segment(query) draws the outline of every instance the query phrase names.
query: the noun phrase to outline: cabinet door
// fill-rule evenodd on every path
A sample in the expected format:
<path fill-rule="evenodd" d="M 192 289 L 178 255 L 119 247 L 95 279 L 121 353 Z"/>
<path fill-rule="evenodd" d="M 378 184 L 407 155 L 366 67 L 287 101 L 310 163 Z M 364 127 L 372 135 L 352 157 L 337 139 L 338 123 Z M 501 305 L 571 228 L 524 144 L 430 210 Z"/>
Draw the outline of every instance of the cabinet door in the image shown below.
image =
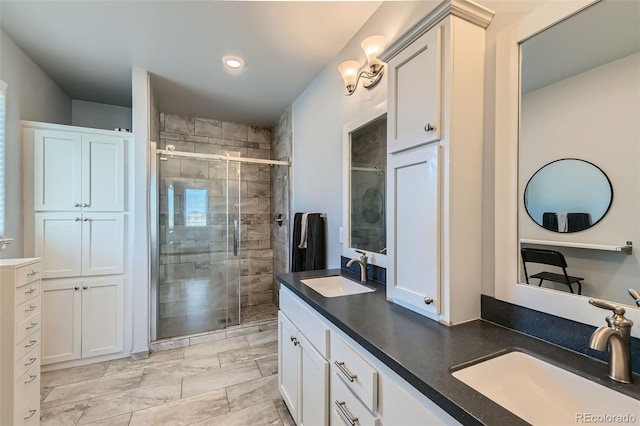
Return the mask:
<path fill-rule="evenodd" d="M 435 27 L 414 42 L 389 62 L 388 109 L 388 153 L 397 152 L 430 142 L 440 140 L 442 136 L 442 34 L 442 27 Z"/>
<path fill-rule="evenodd" d="M 69 211 L 81 209 L 81 137 L 79 133 L 51 130 L 34 130 L 34 210 L 39 211 Z"/>
<path fill-rule="evenodd" d="M 77 279 L 57 280 L 43 281 L 42 302 L 42 365 L 81 358 L 81 282 Z"/>
<path fill-rule="evenodd" d="M 390 263 L 388 273 L 387 294 L 393 301 L 415 311 L 434 317 L 439 313 L 440 299 L 440 218 L 441 211 L 440 178 L 440 164 L 441 148 L 436 142 L 398 155 L 389 155 L 388 160 L 389 175 L 388 222 Z"/>
<path fill-rule="evenodd" d="M 299 424 L 302 426 L 324 426 L 329 424 L 328 412 L 329 374 L 329 363 L 311 344 L 299 331 L 298 335 L 299 345 L 302 351 L 301 362 L 301 382 Z"/>
<path fill-rule="evenodd" d="M 279 389 L 284 401 L 289 409 L 292 417 L 297 424 L 299 423 L 299 399 L 298 399 L 300 387 L 300 351 L 298 345 L 297 334 L 297 330 L 294 326 L 280 310 L 278 316 L 278 383 Z"/>
<path fill-rule="evenodd" d="M 124 211 L 124 139 L 113 136 L 82 134 L 82 205 L 84 211 Z"/>
<path fill-rule="evenodd" d="M 66 213 L 35 213 L 35 256 L 42 258 L 42 278 L 56 278 L 77 276 L 81 275 L 81 260 L 82 226 L 80 213 L 70 212 Z"/>
<path fill-rule="evenodd" d="M 121 213 L 99 213 L 87 212 L 82 214 L 82 276 L 88 276 L 114 274 L 119 274 L 123 273 L 124 257 L 124 215 Z"/>
<path fill-rule="evenodd" d="M 121 276 L 104 278 L 82 279 L 82 358 L 119 352 L 123 350 L 124 280 Z"/>

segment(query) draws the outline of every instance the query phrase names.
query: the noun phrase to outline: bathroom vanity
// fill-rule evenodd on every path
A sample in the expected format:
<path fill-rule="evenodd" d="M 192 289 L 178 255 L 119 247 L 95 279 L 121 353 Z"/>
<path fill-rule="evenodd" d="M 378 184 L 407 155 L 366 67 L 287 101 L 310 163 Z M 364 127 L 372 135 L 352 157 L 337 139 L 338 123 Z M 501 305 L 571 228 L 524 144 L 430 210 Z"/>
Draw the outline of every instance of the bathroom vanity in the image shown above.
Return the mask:
<path fill-rule="evenodd" d="M 297 424 L 330 424 L 349 423 L 347 416 L 358 417 L 361 424 L 444 424 L 515 425 L 528 423 L 452 376 L 452 372 L 482 360 L 514 351 L 526 353 L 637 400 L 640 409 L 640 375 L 634 374 L 635 383 L 625 385 L 608 380 L 606 364 L 482 320 L 476 320 L 450 328 L 386 300 L 384 285 L 372 282 L 367 283 L 377 291 L 340 297 L 323 297 L 300 280 L 341 274 L 357 281 L 358 277 L 337 269 L 283 274 L 277 277 L 281 284 L 279 322 L 279 388 Z M 307 409 L 311 411 L 315 420 L 310 423 L 304 421 Z M 348 375 L 357 376 L 352 383 Z"/>

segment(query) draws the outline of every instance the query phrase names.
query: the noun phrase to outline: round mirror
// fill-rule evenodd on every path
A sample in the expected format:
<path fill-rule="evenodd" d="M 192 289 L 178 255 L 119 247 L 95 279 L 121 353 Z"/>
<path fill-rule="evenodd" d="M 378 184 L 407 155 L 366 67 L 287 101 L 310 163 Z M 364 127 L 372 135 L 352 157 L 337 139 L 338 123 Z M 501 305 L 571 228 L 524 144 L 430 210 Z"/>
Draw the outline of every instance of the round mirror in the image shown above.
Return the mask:
<path fill-rule="evenodd" d="M 592 227 L 605 216 L 611 205 L 613 197 L 612 185 L 607 176 L 600 168 L 589 162 L 577 159 L 560 159 L 547 164 L 538 170 L 528 181 L 524 194 L 524 203 L 527 213 L 537 224 L 550 231 L 567 233 L 581 231 Z"/>

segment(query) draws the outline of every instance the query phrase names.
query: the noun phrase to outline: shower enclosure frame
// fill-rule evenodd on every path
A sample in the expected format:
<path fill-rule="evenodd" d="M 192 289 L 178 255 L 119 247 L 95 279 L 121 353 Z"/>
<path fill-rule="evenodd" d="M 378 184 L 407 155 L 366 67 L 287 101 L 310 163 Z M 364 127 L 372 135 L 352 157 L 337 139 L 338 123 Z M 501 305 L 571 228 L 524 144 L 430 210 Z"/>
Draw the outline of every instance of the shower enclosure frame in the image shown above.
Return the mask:
<path fill-rule="evenodd" d="M 205 160 L 219 160 L 231 162 L 291 166 L 291 161 L 269 160 L 256 158 L 240 157 L 228 155 L 205 154 L 190 152 L 185 152 L 168 149 L 158 149 L 156 142 L 150 141 L 149 169 L 150 173 L 149 180 L 150 253 L 151 257 L 150 272 L 150 341 L 157 341 L 158 303 L 159 272 L 160 264 L 159 241 L 159 166 L 158 162 L 161 156 L 186 158 Z M 243 219 L 240 213 L 239 220 Z"/>

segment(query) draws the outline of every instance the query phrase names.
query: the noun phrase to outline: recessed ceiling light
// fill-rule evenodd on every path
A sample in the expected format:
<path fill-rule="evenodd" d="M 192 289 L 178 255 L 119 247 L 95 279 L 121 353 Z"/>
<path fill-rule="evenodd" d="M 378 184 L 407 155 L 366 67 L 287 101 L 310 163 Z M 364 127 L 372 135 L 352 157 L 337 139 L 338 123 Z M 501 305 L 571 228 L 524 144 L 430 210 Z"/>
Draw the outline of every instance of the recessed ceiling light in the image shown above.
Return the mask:
<path fill-rule="evenodd" d="M 229 55 L 222 57 L 222 62 L 228 67 L 234 69 L 239 69 L 243 67 L 245 63 L 243 59 L 237 56 Z"/>

